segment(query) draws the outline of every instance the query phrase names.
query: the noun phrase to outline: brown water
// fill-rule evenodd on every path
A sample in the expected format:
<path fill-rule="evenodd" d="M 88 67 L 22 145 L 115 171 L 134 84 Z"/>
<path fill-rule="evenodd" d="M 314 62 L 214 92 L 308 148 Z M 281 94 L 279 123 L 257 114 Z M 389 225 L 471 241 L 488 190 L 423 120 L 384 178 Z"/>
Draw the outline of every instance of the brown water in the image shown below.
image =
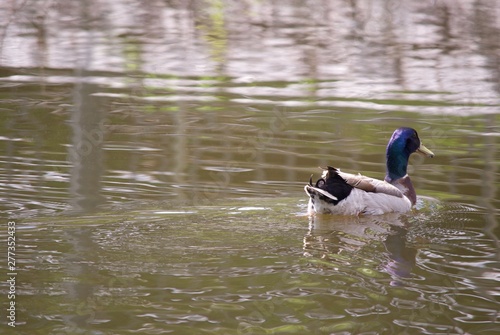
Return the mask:
<path fill-rule="evenodd" d="M 294 334 L 494 334 L 500 332 L 500 306 L 498 160 L 500 89 L 500 6 L 494 1 L 279 1 L 207 1 L 191 2 L 89 1 L 73 2 L 10 2 L 0 5 L 0 93 L 2 100 L 0 115 L 0 177 L 3 249 L 1 281 L 2 327 L 12 334 Z M 409 169 L 419 196 L 416 211 L 405 215 L 352 218 L 327 216 L 307 217 L 304 184 L 326 164 L 380 178 L 384 175 L 384 149 L 393 130 L 400 126 L 416 127 L 424 144 L 437 154 L 433 159 L 412 158 Z M 8 268 L 8 236 L 15 235 L 15 268 Z M 11 301 L 16 301 L 16 328 L 7 325 Z M 15 273 L 15 299 L 9 298 L 11 273 Z M 15 232 L 7 227 L 15 221 Z"/>

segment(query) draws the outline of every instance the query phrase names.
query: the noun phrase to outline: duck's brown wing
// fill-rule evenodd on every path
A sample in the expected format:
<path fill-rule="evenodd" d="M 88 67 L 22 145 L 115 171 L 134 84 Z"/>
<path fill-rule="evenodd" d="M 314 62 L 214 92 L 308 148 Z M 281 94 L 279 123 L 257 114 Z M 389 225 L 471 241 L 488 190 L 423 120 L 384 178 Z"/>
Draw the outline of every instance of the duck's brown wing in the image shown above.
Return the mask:
<path fill-rule="evenodd" d="M 366 191 L 366 192 L 381 193 L 402 198 L 404 195 L 401 190 L 386 181 L 375 179 L 358 174 L 357 175 L 343 172 L 336 168 L 329 166 L 323 171 L 323 178 L 328 178 L 329 174 L 335 173 L 339 175 L 345 182 L 353 187 Z"/>

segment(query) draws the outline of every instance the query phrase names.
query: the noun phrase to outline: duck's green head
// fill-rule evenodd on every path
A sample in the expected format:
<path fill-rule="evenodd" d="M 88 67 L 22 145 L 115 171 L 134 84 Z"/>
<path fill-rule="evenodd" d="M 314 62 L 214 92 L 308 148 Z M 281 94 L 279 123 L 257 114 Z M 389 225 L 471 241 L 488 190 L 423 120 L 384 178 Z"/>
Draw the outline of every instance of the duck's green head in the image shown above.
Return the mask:
<path fill-rule="evenodd" d="M 408 160 L 410 155 L 415 152 L 422 154 L 428 157 L 433 157 L 434 155 L 431 151 L 424 146 L 422 144 L 415 129 L 407 127 L 402 127 L 395 130 L 387 146 L 386 152 L 387 168 L 386 180 L 391 181 L 404 177 L 407 173 Z"/>

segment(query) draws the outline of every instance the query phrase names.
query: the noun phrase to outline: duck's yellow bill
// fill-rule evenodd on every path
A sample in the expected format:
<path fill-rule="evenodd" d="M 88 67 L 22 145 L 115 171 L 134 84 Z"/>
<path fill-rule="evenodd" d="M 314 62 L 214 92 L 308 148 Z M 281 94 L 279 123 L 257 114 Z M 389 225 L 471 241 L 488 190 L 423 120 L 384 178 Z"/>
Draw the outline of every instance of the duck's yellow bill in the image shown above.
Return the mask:
<path fill-rule="evenodd" d="M 417 150 L 418 153 L 427 156 L 425 157 L 430 157 L 430 158 L 434 157 L 434 153 L 423 145 L 424 144 L 420 144 L 419 148 Z"/>

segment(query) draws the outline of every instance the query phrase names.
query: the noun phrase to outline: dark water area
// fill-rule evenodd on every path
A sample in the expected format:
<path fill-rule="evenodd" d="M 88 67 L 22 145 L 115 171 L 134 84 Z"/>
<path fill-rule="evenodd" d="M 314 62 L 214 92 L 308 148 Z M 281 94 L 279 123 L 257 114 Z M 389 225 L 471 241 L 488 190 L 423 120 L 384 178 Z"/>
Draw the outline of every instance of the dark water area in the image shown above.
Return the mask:
<path fill-rule="evenodd" d="M 9 334 L 415 334 L 497 334 L 500 330 L 499 167 L 498 149 L 500 110 L 500 7 L 496 1 L 222 1 L 10 1 L 0 4 L 0 235 L 2 239 L 0 284 L 1 327 Z M 333 165 L 345 171 L 383 179 L 387 140 L 400 125 L 416 128 L 424 144 L 436 154 L 431 160 L 412 156 L 408 170 L 419 196 L 415 210 L 406 214 L 369 217 L 307 216 L 304 188 L 311 174 L 319 176 L 318 166 Z M 15 301 L 15 312 L 8 310 Z"/>

